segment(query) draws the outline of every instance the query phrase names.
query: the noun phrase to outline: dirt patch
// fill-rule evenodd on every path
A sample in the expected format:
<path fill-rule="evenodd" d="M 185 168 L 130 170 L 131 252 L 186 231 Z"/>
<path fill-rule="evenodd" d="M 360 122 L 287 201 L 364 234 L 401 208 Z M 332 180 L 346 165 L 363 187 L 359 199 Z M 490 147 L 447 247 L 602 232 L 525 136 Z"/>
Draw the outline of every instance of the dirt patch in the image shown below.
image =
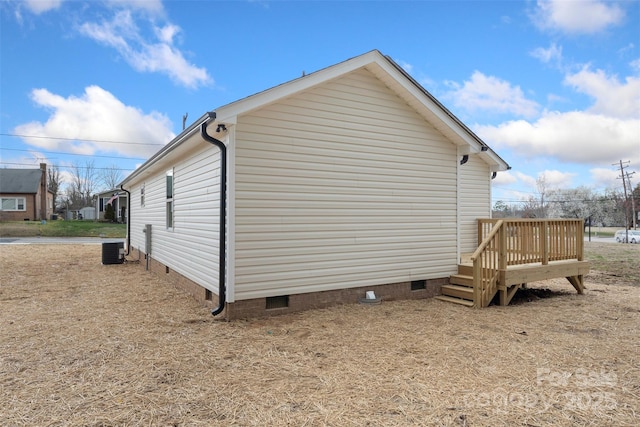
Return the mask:
<path fill-rule="evenodd" d="M 565 279 L 528 285 L 549 290 L 557 295 L 513 306 L 475 310 L 435 300 L 384 302 L 374 306 L 355 304 L 273 318 L 225 323 L 213 320 L 209 312 L 185 294 L 135 264 L 101 266 L 100 246 L 2 245 L 0 249 L 2 276 L 0 295 L 0 425 L 95 426 L 126 425 L 260 425 L 511 426 L 636 425 L 640 406 L 640 345 L 636 336 L 640 323 L 640 287 L 587 281 L 585 295 L 577 295 Z"/>
<path fill-rule="evenodd" d="M 564 290 L 560 291 L 542 287 L 538 288 L 525 287 L 519 289 L 514 296 L 510 303 L 512 305 L 527 303 L 538 300 L 569 295 L 571 292 L 568 290 Z"/>

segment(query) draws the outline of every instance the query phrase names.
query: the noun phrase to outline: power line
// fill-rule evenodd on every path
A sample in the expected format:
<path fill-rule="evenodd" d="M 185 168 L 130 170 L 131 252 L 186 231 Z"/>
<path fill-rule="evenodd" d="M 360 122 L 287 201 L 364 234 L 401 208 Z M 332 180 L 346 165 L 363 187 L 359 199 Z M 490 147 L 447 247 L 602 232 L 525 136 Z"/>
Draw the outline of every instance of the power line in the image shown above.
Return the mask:
<path fill-rule="evenodd" d="M 77 141 L 95 142 L 104 143 L 135 145 L 160 146 L 164 146 L 164 144 L 158 143 L 144 143 L 128 141 L 97 140 L 95 139 L 73 138 L 61 137 L 41 136 L 35 135 L 15 134 L 11 133 L 0 133 L 0 136 L 5 136 L 25 138 L 50 139 L 54 140 Z"/>
<path fill-rule="evenodd" d="M 50 167 L 54 167 L 62 169 L 75 169 L 73 168 L 82 169 L 110 170 L 125 171 L 132 171 L 136 168 L 123 168 L 105 167 L 83 166 L 76 165 L 66 166 L 51 164 Z M 27 163 L 23 163 L 5 162 L 0 161 L 0 164 L 5 165 L 28 166 L 33 167 L 37 165 Z"/>
<path fill-rule="evenodd" d="M 621 200 L 614 197 L 606 196 L 597 196 L 593 199 L 576 199 L 554 200 L 545 200 L 545 203 L 568 203 L 572 202 L 587 203 L 596 203 L 604 201 L 616 201 Z M 517 204 L 519 203 L 524 204 L 530 202 L 527 200 L 499 199 L 495 201 L 500 201 L 506 203 Z"/>
<path fill-rule="evenodd" d="M 77 156 L 95 157 L 102 158 L 109 158 L 131 160 L 139 160 L 143 161 L 147 159 L 141 158 L 130 157 L 116 156 L 97 155 L 85 154 L 81 154 L 65 152 L 42 151 L 38 150 L 32 150 L 20 149 L 8 148 L 0 147 L 0 150 L 11 151 L 31 152 L 36 151 L 39 153 L 48 154 L 57 154 Z"/>

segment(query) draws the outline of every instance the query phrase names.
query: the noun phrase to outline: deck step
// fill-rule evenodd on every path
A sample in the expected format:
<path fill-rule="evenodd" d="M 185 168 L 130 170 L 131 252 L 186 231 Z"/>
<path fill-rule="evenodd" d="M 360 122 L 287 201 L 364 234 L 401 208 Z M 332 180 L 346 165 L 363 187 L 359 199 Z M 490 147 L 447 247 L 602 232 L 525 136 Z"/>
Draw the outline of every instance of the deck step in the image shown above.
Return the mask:
<path fill-rule="evenodd" d="M 446 296 L 448 296 L 465 299 L 473 301 L 474 296 L 474 292 L 473 288 L 467 286 L 463 286 L 452 284 L 447 285 L 443 285 L 441 288 L 441 293 Z"/>
<path fill-rule="evenodd" d="M 463 275 L 472 276 L 473 274 L 473 264 L 459 264 L 458 267 L 458 274 Z"/>
<path fill-rule="evenodd" d="M 450 276 L 449 281 L 450 284 L 466 286 L 471 287 L 473 287 L 473 278 L 471 275 L 455 274 Z"/>
<path fill-rule="evenodd" d="M 435 297 L 437 299 L 443 301 L 460 304 L 465 306 L 472 307 L 474 303 L 471 301 L 464 299 L 446 296 L 444 295 L 440 295 Z"/>

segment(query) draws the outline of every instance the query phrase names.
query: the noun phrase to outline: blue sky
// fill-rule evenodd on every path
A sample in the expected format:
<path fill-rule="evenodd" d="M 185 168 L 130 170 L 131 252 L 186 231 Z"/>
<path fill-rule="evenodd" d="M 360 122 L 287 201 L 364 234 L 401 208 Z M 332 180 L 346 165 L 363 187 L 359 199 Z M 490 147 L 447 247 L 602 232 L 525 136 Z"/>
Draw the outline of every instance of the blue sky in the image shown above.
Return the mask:
<path fill-rule="evenodd" d="M 549 188 L 572 188 L 583 185 L 599 191 L 622 186 L 613 163 L 630 161 L 634 187 L 640 177 L 640 2 L 583 0 L 521 1 L 130 1 L 0 0 L 0 22 L 0 167 L 35 167 L 43 161 L 62 168 L 92 160 L 97 168 L 121 167 L 123 177 L 181 131 L 183 114 L 189 113 L 188 124 L 217 107 L 377 48 L 394 59 L 507 161 L 513 169 L 499 174 L 493 182 L 493 199 L 515 202 L 536 194 L 535 180 L 543 175 Z"/>

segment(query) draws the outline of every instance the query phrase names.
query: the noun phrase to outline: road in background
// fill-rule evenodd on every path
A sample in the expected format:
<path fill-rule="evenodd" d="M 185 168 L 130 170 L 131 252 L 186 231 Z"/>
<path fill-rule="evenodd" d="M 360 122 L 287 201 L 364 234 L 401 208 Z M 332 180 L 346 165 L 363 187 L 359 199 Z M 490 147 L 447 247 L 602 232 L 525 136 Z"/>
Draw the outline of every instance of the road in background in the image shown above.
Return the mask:
<path fill-rule="evenodd" d="M 0 237 L 0 245 L 5 244 L 78 244 L 82 245 L 91 244 L 97 244 L 119 242 L 124 242 L 124 238 L 75 237 Z"/>
<path fill-rule="evenodd" d="M 585 241 L 597 242 L 604 243 L 617 243 L 614 237 L 599 237 L 592 235 L 590 240 L 589 241 L 589 237 L 586 233 L 585 236 Z"/>

